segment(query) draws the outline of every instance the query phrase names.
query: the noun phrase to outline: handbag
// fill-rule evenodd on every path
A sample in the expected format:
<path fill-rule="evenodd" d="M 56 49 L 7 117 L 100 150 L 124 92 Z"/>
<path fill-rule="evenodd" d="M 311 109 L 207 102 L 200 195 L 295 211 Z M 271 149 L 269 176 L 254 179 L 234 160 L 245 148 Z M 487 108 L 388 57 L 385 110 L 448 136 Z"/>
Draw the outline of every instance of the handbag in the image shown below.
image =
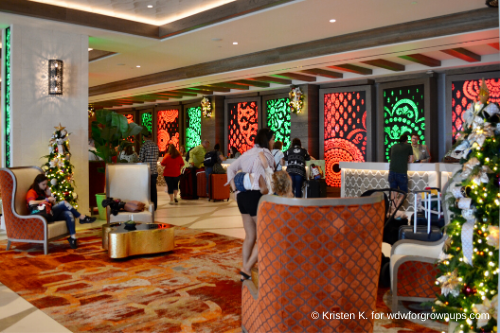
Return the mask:
<path fill-rule="evenodd" d="M 228 173 L 226 171 L 220 163 L 215 163 L 213 167 L 213 169 L 212 173 L 215 174 L 224 174 Z"/>
<path fill-rule="evenodd" d="M 124 209 L 125 211 L 130 212 L 140 212 L 144 211 L 145 207 L 145 204 L 139 201 L 129 201 L 125 203 Z"/>
<path fill-rule="evenodd" d="M 54 222 L 54 220 L 53 215 L 46 212 L 46 208 L 45 204 L 32 204 L 34 205 L 29 205 L 29 209 L 30 215 L 36 215 L 44 217 L 47 221 L 49 223 Z"/>

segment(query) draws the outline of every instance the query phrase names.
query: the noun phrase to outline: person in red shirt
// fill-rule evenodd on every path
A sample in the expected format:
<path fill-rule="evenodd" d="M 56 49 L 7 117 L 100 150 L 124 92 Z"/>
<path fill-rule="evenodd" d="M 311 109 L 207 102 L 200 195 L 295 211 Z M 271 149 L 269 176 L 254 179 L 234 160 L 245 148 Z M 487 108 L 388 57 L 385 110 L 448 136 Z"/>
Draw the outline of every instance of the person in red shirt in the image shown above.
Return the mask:
<path fill-rule="evenodd" d="M 71 237 L 67 238 L 71 248 L 76 249 L 77 245 L 75 226 L 75 218 L 79 218 L 81 224 L 94 222 L 97 219 L 91 217 L 82 215 L 67 202 L 63 201 L 56 203 L 56 199 L 51 194 L 48 185 L 48 179 L 43 173 L 36 176 L 34 181 L 27 193 L 26 198 L 29 213 L 43 216 L 47 221 L 48 223 L 64 219 Z"/>
<path fill-rule="evenodd" d="M 181 170 L 184 165 L 184 160 L 178 151 L 173 144 L 169 144 L 168 148 L 167 153 L 162 160 L 161 165 L 165 167 L 164 170 L 163 175 L 168 188 L 168 193 L 170 197 L 170 204 L 178 203 L 177 197 L 179 181 Z"/>

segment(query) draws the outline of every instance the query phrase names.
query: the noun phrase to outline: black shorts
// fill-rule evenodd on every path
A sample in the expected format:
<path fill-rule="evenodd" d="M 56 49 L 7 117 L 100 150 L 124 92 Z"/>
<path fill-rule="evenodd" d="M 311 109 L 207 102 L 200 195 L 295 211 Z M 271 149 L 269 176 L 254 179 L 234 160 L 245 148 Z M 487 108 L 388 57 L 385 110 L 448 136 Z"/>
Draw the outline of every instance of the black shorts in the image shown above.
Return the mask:
<path fill-rule="evenodd" d="M 178 190 L 179 181 L 180 177 L 170 177 L 164 176 L 164 178 L 168 188 L 168 194 L 173 194 L 173 192 Z"/>
<path fill-rule="evenodd" d="M 259 201 L 262 196 L 261 190 L 252 190 L 250 191 L 241 192 L 237 194 L 237 202 L 239 210 L 241 214 L 248 214 L 253 217 L 257 215 L 257 210 Z"/>

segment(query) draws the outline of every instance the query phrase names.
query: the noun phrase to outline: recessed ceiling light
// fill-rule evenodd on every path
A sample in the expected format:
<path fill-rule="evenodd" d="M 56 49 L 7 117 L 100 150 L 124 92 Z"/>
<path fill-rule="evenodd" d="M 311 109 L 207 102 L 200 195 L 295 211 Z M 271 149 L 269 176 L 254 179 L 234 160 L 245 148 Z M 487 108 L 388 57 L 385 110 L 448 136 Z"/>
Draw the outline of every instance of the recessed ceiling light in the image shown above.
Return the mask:
<path fill-rule="evenodd" d="M 146 7 L 150 8 L 153 8 L 153 5 L 149 5 Z"/>
<path fill-rule="evenodd" d="M 238 42 L 233 42 L 233 45 L 238 45 Z"/>
<path fill-rule="evenodd" d="M 335 23 L 336 21 L 336 19 L 332 19 L 328 21 L 331 23 Z"/>
<path fill-rule="evenodd" d="M 92 51 L 94 49 L 92 48 L 88 48 L 88 51 Z"/>
<path fill-rule="evenodd" d="M 142 66 L 138 65 L 135 67 L 139 68 Z"/>

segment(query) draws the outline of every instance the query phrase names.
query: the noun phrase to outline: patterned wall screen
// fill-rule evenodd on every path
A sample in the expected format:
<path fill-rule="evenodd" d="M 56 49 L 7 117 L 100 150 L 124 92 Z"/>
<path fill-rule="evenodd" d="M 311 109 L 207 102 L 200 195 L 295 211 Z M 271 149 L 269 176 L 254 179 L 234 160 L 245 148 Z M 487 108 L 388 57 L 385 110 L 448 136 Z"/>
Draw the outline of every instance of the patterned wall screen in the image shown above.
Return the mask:
<path fill-rule="evenodd" d="M 153 130 L 153 116 L 151 112 L 146 112 L 141 115 L 141 125 L 147 129 L 151 134 Z M 144 138 L 143 140 L 142 138 L 142 145 L 145 141 Z"/>
<path fill-rule="evenodd" d="M 5 89 L 4 112 L 5 139 L 5 166 L 10 168 L 11 164 L 11 138 L 10 134 L 11 126 L 11 100 L 10 102 L 11 94 L 11 29 L 6 27 L 5 34 L 5 50 L 4 69 Z"/>
<path fill-rule="evenodd" d="M 125 116 L 127 119 L 128 124 L 132 123 L 133 121 L 134 123 L 134 115 L 132 114 L 125 114 Z M 136 142 L 135 141 L 135 140 L 134 136 L 130 136 L 126 139 L 132 143 Z"/>
<path fill-rule="evenodd" d="M 324 94 L 324 152 L 326 167 L 326 181 L 329 186 L 340 187 L 341 183 L 341 174 L 339 166 L 339 162 L 347 162 L 351 161 L 364 162 L 366 158 L 367 135 L 366 124 L 367 111 L 366 106 L 366 91 L 358 92 L 345 92 Z"/>
<path fill-rule="evenodd" d="M 255 139 L 258 129 L 258 106 L 256 102 L 243 102 L 239 103 L 229 103 L 228 106 L 229 111 L 228 140 L 228 151 L 230 151 L 230 147 L 233 146 L 237 148 L 240 153 L 242 153 L 252 148 L 254 144 Z"/>
<path fill-rule="evenodd" d="M 425 145 L 424 91 L 424 84 L 386 89 L 383 91 L 384 119 L 384 140 L 385 160 L 390 161 L 389 151 L 392 146 L 398 142 L 401 135 L 406 134 L 418 133 L 420 137 L 420 143 Z"/>
<path fill-rule="evenodd" d="M 192 107 L 187 109 L 186 132 L 186 151 L 197 146 L 201 144 L 201 106 L 196 107 Z"/>
<path fill-rule="evenodd" d="M 283 142 L 282 152 L 288 149 L 290 145 L 291 141 L 290 135 L 291 131 L 291 113 L 289 104 L 289 98 L 282 98 L 278 99 L 272 99 L 266 101 L 267 111 L 267 127 L 275 132 L 275 140 Z"/>
<path fill-rule="evenodd" d="M 172 143 L 179 150 L 179 111 L 175 109 L 173 110 L 169 110 L 159 111 L 158 114 L 157 143 L 161 154 L 163 156 L 167 149 L 169 143 Z"/>
<path fill-rule="evenodd" d="M 454 139 L 458 131 L 461 131 L 463 122 L 463 114 L 468 108 L 472 102 L 476 101 L 480 88 L 481 80 L 466 80 L 462 81 L 456 81 L 452 82 L 452 133 Z M 488 101 L 498 103 L 500 102 L 500 77 L 495 79 L 486 79 L 485 82 L 489 90 L 490 97 Z"/>

